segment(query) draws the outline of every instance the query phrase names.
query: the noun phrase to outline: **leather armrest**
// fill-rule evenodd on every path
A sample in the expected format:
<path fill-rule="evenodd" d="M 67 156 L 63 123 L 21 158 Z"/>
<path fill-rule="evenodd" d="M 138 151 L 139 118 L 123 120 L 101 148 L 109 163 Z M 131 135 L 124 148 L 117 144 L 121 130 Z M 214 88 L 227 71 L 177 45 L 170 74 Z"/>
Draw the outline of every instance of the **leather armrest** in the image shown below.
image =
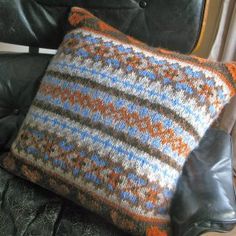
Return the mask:
<path fill-rule="evenodd" d="M 202 233 L 215 231 L 218 232 L 223 232 L 230 231 L 236 224 L 236 203 L 233 180 L 232 167 L 232 149 L 231 136 L 223 131 L 214 129 L 209 129 L 197 148 L 191 153 L 188 160 L 185 164 L 182 175 L 179 180 L 175 194 L 172 203 L 170 215 L 171 214 L 173 233 L 174 236 L 196 236 Z"/>

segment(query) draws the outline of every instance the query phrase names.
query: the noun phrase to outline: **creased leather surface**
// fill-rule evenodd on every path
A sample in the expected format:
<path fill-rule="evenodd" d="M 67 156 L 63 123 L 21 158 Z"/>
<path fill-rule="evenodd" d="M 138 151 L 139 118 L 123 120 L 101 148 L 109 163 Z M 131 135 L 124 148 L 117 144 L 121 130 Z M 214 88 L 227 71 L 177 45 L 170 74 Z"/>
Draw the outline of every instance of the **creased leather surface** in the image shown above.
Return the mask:
<path fill-rule="evenodd" d="M 0 168 L 0 236 L 27 236 L 31 235 L 44 236 L 106 236 L 129 236 L 122 232 L 102 219 L 84 209 L 79 207 L 68 201 L 63 199 L 52 193 L 19 178 L 13 176 Z"/>
<path fill-rule="evenodd" d="M 125 33 L 134 37 L 152 46 L 159 46 L 186 53 L 190 53 L 194 47 L 198 39 L 202 24 L 205 0 L 111 0 L 101 0 L 97 1 L 91 0 L 10 0 L 0 0 L 0 41 L 17 44 L 21 44 L 35 47 L 54 48 L 58 48 L 66 29 L 66 20 L 71 6 L 80 6 L 88 9 L 106 22 Z"/>
<path fill-rule="evenodd" d="M 223 232 L 232 229 L 236 222 L 236 205 L 233 181 L 232 166 L 232 150 L 231 137 L 223 131 L 211 129 L 206 133 L 199 146 L 190 154 L 189 158 L 185 164 L 182 175 L 179 180 L 175 194 L 172 203 L 171 212 L 172 224 L 174 232 L 174 236 L 190 236 L 199 235 L 204 232 L 211 231 L 216 231 Z"/>

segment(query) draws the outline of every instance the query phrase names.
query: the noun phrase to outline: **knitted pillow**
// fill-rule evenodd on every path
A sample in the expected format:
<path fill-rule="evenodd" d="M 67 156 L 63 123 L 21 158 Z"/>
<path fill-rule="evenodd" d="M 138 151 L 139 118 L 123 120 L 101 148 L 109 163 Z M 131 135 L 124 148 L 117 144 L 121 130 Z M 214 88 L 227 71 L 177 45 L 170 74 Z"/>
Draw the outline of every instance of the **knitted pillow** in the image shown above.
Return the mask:
<path fill-rule="evenodd" d="M 179 54 L 165 50 L 152 48 L 125 35 L 98 19 L 82 8 L 73 8 L 69 20 L 74 29 L 66 35 L 56 55 L 51 62 L 30 110 L 12 147 L 12 154 L 1 160 L 3 167 L 29 180 L 54 191 L 105 217 L 121 228 L 136 235 L 147 235 L 152 236 L 169 234 L 169 217 L 168 213 L 171 200 L 186 157 L 198 144 L 200 139 L 225 105 L 235 93 L 235 64 L 222 64 L 214 63 L 198 58 Z"/>

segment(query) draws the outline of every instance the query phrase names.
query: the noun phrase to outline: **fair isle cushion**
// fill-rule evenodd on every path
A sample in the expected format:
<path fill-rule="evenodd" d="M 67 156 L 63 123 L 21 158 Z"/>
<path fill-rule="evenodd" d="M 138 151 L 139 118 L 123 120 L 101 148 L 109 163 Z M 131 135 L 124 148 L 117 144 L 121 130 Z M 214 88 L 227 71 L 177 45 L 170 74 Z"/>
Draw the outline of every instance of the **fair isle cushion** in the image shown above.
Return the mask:
<path fill-rule="evenodd" d="M 69 20 L 73 28 L 65 37 L 56 55 L 50 63 L 30 110 L 12 147 L 12 154 L 1 160 L 1 164 L 7 169 L 29 180 L 54 191 L 103 216 L 119 227 L 135 235 L 155 236 L 168 234 L 170 219 L 168 213 L 171 200 L 184 163 L 189 153 L 198 145 L 199 141 L 225 105 L 235 93 L 235 64 L 214 63 L 198 58 L 179 54 L 165 50 L 152 48 L 125 35 L 98 19 L 84 9 L 73 8 Z"/>

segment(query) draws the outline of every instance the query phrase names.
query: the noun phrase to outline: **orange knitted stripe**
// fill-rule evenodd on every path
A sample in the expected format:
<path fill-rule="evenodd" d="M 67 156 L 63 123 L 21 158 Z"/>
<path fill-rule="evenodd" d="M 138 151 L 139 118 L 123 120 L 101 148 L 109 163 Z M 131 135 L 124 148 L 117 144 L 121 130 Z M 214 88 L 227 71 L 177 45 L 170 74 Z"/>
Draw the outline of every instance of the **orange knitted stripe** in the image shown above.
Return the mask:
<path fill-rule="evenodd" d="M 225 64 L 228 69 L 230 72 L 234 81 L 236 82 L 236 62 L 231 62 L 233 63 L 227 63 Z"/>
<path fill-rule="evenodd" d="M 147 228 L 146 232 L 146 236 L 167 236 L 167 232 L 165 231 L 161 231 L 158 227 L 154 226 L 153 227 Z"/>
<path fill-rule="evenodd" d="M 137 40 L 130 36 L 125 36 L 127 43 L 125 40 L 119 39 L 108 32 L 120 32 L 116 29 L 102 21 L 99 21 L 97 30 L 86 26 L 81 26 L 81 29 L 85 29 L 85 30 L 101 34 L 105 36 L 108 36 L 113 39 L 116 40 L 130 44 L 130 43 L 135 45 L 141 49 L 145 50 L 145 51 L 153 53 L 153 51 L 151 51 L 147 48 L 145 44 L 138 40 Z M 187 63 L 193 65 L 200 67 L 203 69 L 206 69 L 211 72 L 214 73 L 222 79 L 227 85 L 231 92 L 231 96 L 235 95 L 235 88 L 223 74 L 204 64 L 206 60 L 195 56 L 190 56 L 188 57 L 193 58 L 197 60 L 198 62 L 199 63 L 187 60 L 189 61 Z M 72 26 L 76 26 L 77 25 L 84 20 L 96 18 L 94 15 L 84 9 L 79 9 L 75 7 L 73 8 L 72 9 L 72 13 L 69 17 L 69 22 Z M 165 57 L 167 58 L 174 59 L 181 62 L 185 62 L 186 63 L 186 60 L 180 58 L 176 58 L 176 53 L 168 50 L 164 49 L 157 48 L 156 50 L 157 56 L 159 52 L 160 53 Z M 226 64 L 231 72 L 232 76 L 236 81 L 235 69 L 235 65 L 233 64 Z"/>
<path fill-rule="evenodd" d="M 45 94 L 49 94 L 56 98 L 56 97 L 60 96 L 63 102 L 69 99 L 70 102 L 73 106 L 77 101 L 83 108 L 88 107 L 91 111 L 95 112 L 99 111 L 106 116 L 112 116 L 114 120 L 119 121 L 123 121 L 129 126 L 135 126 L 142 132 L 147 132 L 153 137 L 161 137 L 161 141 L 162 145 L 169 143 L 172 149 L 180 155 L 186 156 L 190 152 L 190 148 L 184 141 L 181 137 L 176 136 L 172 128 L 165 128 L 162 123 L 158 122 L 158 123 L 153 124 L 151 120 L 148 116 L 143 118 L 141 118 L 137 112 L 129 113 L 126 108 L 116 109 L 112 103 L 106 105 L 101 99 L 93 99 L 88 95 L 84 95 L 78 91 L 75 94 L 68 89 L 62 89 L 59 87 L 54 87 L 45 85 L 41 85 L 40 91 Z"/>
<path fill-rule="evenodd" d="M 124 207 L 120 206 L 120 204 L 113 202 L 110 201 L 106 198 L 95 193 L 94 193 L 86 188 L 82 187 L 80 187 L 81 191 L 91 196 L 102 204 L 104 203 L 108 205 L 109 207 L 114 208 L 123 213 L 128 215 L 135 220 L 138 221 L 149 223 L 158 224 L 163 224 L 169 222 L 169 220 L 165 219 L 156 218 L 144 216 L 137 213 L 132 212 Z M 49 174 L 49 176 L 54 177 L 62 181 L 68 186 L 68 184 L 78 189 L 78 185 L 77 185 L 73 182 L 68 183 L 68 178 L 52 171 L 52 168 L 49 167 L 48 170 L 46 167 L 43 171 L 46 175 Z M 26 158 L 19 156 L 12 148 L 11 153 L 12 153 L 11 158 L 13 158 L 20 161 L 25 164 L 29 166 L 37 169 L 42 172 L 42 169 L 38 167 L 35 167 L 35 161 L 28 159 L 24 159 Z M 58 194 L 64 194 L 61 192 L 57 191 Z M 168 236 L 164 234 L 163 236 Z"/>

